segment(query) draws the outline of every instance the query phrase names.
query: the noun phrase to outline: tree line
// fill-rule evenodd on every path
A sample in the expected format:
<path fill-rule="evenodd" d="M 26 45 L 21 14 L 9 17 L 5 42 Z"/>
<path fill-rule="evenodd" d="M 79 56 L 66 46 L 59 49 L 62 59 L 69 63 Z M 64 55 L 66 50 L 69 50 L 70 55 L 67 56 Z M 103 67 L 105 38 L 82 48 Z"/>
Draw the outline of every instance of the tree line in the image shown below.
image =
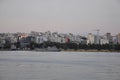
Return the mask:
<path fill-rule="evenodd" d="M 120 49 L 120 44 L 102 44 L 104 45 L 98 44 L 80 44 L 79 42 L 79 44 L 72 42 L 65 43 L 61 43 L 51 42 L 48 41 L 43 43 L 38 44 L 34 42 L 31 42 L 24 47 L 24 48 L 28 48 L 32 50 L 36 48 L 42 48 L 53 47 L 57 47 L 59 49 L 68 50 L 66 49 L 80 50 L 78 49 L 91 50 L 95 50 L 93 49 L 100 50 L 115 50 L 119 51 Z M 3 49 L 10 49 L 11 48 L 11 44 L 8 42 L 4 45 Z M 14 44 L 16 47 L 17 48 L 22 49 L 20 42 L 16 42 L 18 43 L 14 43 Z"/>
<path fill-rule="evenodd" d="M 58 48 L 59 49 L 64 49 L 65 50 L 70 49 L 77 50 L 81 49 L 88 50 L 95 50 L 93 49 L 98 50 L 115 50 L 119 51 L 120 49 L 120 44 L 102 44 L 104 45 L 98 44 L 79 44 L 71 42 L 67 43 L 62 43 L 50 42 L 46 42 L 39 44 L 32 42 L 27 46 L 27 47 L 31 49 L 40 48 L 54 47 L 54 46 Z"/>

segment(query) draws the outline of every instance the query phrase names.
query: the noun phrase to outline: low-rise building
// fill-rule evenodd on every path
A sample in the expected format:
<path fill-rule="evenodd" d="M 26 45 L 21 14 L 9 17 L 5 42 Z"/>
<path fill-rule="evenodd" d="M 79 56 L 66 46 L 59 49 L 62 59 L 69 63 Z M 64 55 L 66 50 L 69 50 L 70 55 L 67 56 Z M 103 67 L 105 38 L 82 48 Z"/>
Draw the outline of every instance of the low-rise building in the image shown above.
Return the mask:
<path fill-rule="evenodd" d="M 87 38 L 82 36 L 80 42 L 81 40 L 80 44 L 87 44 Z"/>

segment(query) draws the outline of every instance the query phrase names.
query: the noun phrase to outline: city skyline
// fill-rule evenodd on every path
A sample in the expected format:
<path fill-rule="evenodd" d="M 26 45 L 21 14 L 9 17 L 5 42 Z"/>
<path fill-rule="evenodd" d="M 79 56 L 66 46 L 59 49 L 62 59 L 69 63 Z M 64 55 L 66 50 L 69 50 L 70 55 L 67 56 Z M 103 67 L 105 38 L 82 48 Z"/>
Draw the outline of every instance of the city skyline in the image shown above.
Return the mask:
<path fill-rule="evenodd" d="M 113 34 L 117 34 L 120 33 L 120 1 L 118 0 L 90 0 L 92 1 L 84 0 L 1 0 L 0 3 L 0 32 L 19 32 L 42 31 L 44 32 L 49 30 L 54 32 L 55 31 L 63 33 L 77 33 L 82 34 L 91 33 L 95 33 L 95 31 L 93 30 L 100 29 L 100 33 L 105 33 L 109 32 Z"/>

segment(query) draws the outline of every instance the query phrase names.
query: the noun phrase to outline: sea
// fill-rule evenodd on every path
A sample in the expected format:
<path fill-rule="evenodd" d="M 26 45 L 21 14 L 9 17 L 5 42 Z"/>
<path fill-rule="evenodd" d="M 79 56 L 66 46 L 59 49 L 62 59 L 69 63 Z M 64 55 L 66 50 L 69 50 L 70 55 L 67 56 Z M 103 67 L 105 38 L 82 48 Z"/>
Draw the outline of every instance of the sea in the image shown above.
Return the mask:
<path fill-rule="evenodd" d="M 120 53 L 114 52 L 63 52 L 45 52 L 27 51 L 0 51 L 0 80 L 120 80 Z"/>

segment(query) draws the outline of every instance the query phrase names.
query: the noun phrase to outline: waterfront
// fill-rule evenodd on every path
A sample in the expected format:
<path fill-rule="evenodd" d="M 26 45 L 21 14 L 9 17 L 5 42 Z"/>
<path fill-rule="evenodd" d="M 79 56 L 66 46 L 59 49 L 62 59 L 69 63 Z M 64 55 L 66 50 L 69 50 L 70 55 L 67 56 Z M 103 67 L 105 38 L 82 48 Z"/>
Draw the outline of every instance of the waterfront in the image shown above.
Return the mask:
<path fill-rule="evenodd" d="M 0 80 L 119 80 L 120 78 L 120 54 L 116 52 L 44 52 L 26 51 L 0 51 Z"/>

